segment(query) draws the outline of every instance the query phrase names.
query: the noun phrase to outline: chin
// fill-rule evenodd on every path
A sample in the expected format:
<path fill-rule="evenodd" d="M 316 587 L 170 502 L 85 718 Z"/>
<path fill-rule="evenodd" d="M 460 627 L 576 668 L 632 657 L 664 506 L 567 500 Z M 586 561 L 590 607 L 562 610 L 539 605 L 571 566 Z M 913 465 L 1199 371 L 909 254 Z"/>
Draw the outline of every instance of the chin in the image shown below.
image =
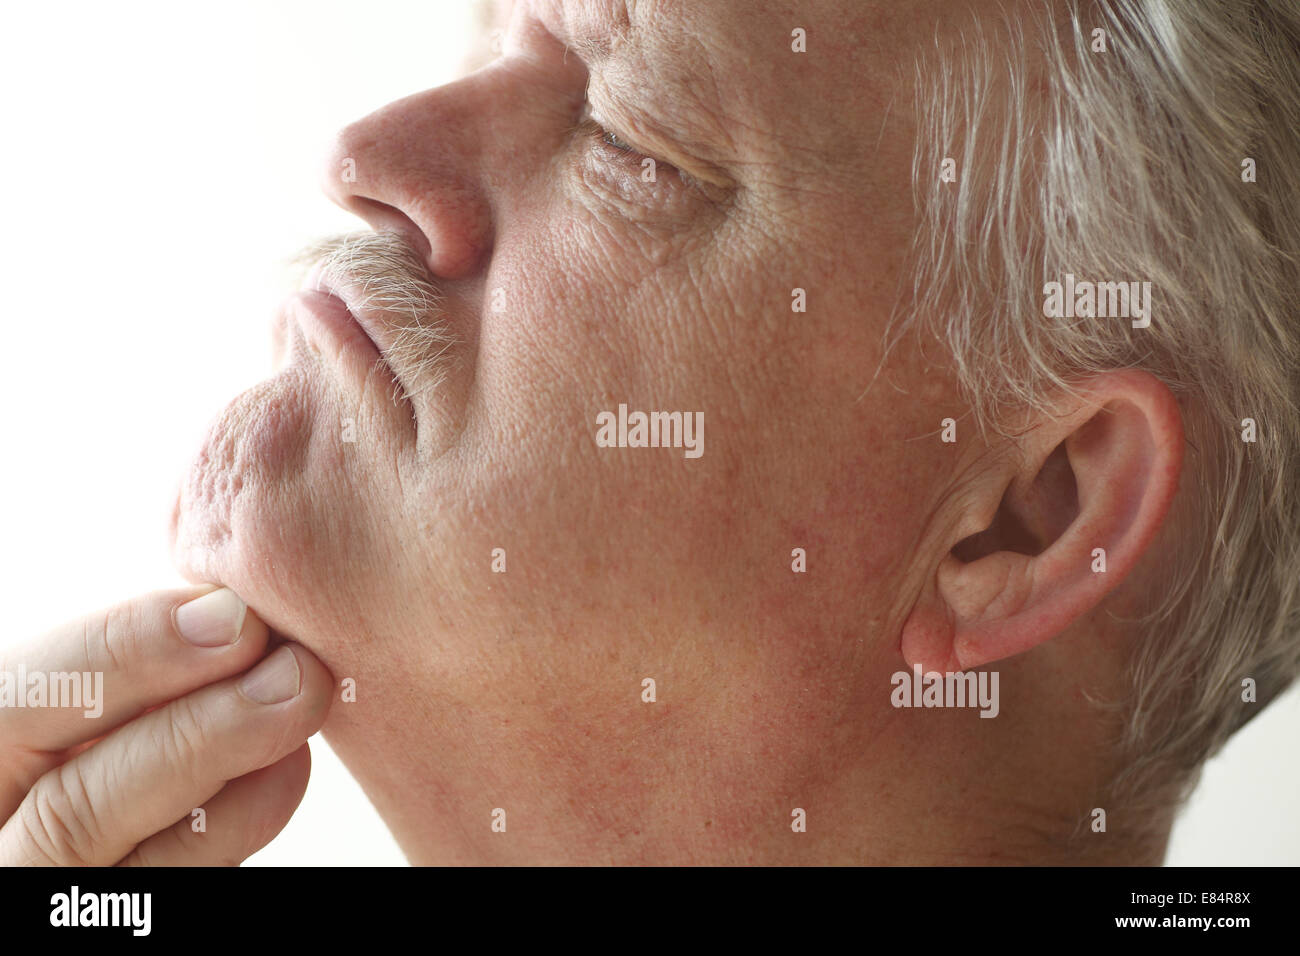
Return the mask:
<path fill-rule="evenodd" d="M 301 370 L 286 368 L 273 378 L 256 385 L 235 398 L 210 425 L 181 482 L 172 510 L 168 528 L 172 561 L 179 573 L 192 582 L 210 582 L 236 587 L 228 573 L 245 560 L 245 542 L 261 538 L 254 531 L 266 521 L 264 502 L 276 500 L 276 491 L 302 483 L 307 444 L 312 425 L 310 392 L 304 389 Z"/>

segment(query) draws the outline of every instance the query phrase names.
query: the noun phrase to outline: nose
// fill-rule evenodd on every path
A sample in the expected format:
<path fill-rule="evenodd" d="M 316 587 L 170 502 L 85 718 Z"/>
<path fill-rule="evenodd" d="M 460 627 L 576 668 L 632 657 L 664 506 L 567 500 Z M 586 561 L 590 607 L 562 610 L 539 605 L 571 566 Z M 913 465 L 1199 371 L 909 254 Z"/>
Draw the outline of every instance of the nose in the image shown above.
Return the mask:
<path fill-rule="evenodd" d="M 405 236 L 425 258 L 432 275 L 449 280 L 469 276 L 485 261 L 492 241 L 492 216 L 482 173 L 481 111 L 476 111 L 472 76 L 451 84 L 410 96 L 390 104 L 341 130 L 328 154 L 323 175 L 323 189 L 334 202 L 365 220 L 374 229 L 395 231 Z"/>

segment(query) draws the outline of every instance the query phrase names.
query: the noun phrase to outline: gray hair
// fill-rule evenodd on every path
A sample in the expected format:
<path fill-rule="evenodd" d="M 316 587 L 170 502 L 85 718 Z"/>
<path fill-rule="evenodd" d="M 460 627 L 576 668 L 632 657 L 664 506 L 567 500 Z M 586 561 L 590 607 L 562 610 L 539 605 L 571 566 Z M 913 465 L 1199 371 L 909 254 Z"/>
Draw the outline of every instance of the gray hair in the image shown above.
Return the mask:
<path fill-rule="evenodd" d="M 450 364 L 449 349 L 456 343 L 446 324 L 442 296 L 418 251 L 399 233 L 379 230 L 355 232 L 320 239 L 299 252 L 291 262 L 305 270 L 314 267 L 317 291 L 343 292 L 352 308 L 374 314 L 388 329 L 391 340 L 383 347 L 383 357 L 410 383 L 420 383 L 414 392 L 405 389 L 405 399 L 436 389 L 445 380 Z"/>
<path fill-rule="evenodd" d="M 1043 408 L 1050 393 L 1103 369 L 1142 368 L 1164 381 L 1180 403 L 1187 439 L 1182 495 L 1168 522 L 1178 549 L 1157 569 L 1161 599 L 1140 622 L 1150 628 L 1132 650 L 1124 699 L 1110 701 L 1125 769 L 1110 789 L 1131 810 L 1176 807 L 1194 787 L 1203 761 L 1294 679 L 1300 667 L 1300 323 L 1300 5 L 1294 0 L 1101 0 L 1067 3 L 968 29 L 924 55 L 917 71 L 918 127 L 913 176 L 919 219 L 905 320 L 890 331 L 923 330 L 944 343 L 981 428 L 997 428 L 1013 408 Z M 1052 320 L 1042 317 L 1042 283 L 1066 274 L 1151 280 L 1154 318 L 1147 329 L 1119 320 Z M 940 161 L 949 155 L 958 161 L 958 181 L 940 182 Z M 1242 703 L 1242 680 L 1256 680 L 1259 704 Z M 1239 438 L 1244 417 L 1258 422 L 1257 444 Z M 1105 29 L 1106 53 L 1091 50 L 1097 27 Z M 1246 158 L 1255 161 L 1258 182 L 1242 181 Z"/>

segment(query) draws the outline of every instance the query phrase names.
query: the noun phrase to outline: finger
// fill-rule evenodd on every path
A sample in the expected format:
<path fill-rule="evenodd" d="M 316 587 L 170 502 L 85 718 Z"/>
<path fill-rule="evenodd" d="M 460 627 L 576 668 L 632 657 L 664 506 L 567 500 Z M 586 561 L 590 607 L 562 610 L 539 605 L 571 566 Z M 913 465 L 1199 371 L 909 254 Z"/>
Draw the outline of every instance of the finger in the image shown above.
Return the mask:
<path fill-rule="evenodd" d="M 39 778 L 0 832 L 0 864 L 108 865 L 121 861 L 137 845 L 208 801 L 229 781 L 276 762 L 298 747 L 323 724 L 332 696 L 332 678 L 322 664 L 300 645 L 288 644 L 276 649 L 244 676 L 200 689 L 121 727 L 99 743 Z"/>
<path fill-rule="evenodd" d="M 18 695 L 12 705 L 0 707 L 0 744 L 30 751 L 61 751 L 102 735 L 154 706 L 247 669 L 264 654 L 268 638 L 268 627 L 229 589 L 208 587 L 155 592 L 72 621 L 39 640 L 5 653 L 0 675 L 7 676 Z"/>
<path fill-rule="evenodd" d="M 311 764 L 309 746 L 305 744 L 276 763 L 233 780 L 203 806 L 201 819 L 191 815 L 144 841 L 118 865 L 124 866 L 236 866 L 265 846 L 282 830 L 298 807 L 307 787 Z"/>

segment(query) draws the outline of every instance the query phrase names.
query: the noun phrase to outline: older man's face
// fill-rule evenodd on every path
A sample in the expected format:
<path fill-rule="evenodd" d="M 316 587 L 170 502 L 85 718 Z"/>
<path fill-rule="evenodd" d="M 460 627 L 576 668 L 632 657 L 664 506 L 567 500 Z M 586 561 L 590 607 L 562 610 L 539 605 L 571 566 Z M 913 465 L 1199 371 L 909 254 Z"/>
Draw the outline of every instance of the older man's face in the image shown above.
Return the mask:
<path fill-rule="evenodd" d="M 806 14 L 795 4 L 738 0 L 699 3 L 519 1 L 511 15 L 500 58 L 458 82 L 398 101 L 344 130 L 326 171 L 331 196 L 381 230 L 397 231 L 418 251 L 443 298 L 438 316 L 455 340 L 435 363 L 439 341 L 415 339 L 377 368 L 373 348 L 321 294 L 291 301 L 280 321 L 283 361 L 275 377 L 237 399 L 212 430 L 178 501 L 175 555 L 190 577 L 231 585 L 277 629 L 315 648 L 339 678 L 357 678 L 360 705 L 399 703 L 422 712 L 462 704 L 537 729 L 580 699 L 623 714 L 648 676 L 675 699 L 797 688 L 821 644 L 855 648 L 859 667 L 894 667 L 900 595 L 913 542 L 940 480 L 941 443 L 919 440 L 956 409 L 947 389 L 900 349 L 873 381 L 910 231 L 910 131 L 899 65 L 934 25 L 913 6 L 848 0 Z M 701 426 L 675 447 L 602 447 L 601 413 L 612 413 L 617 443 L 619 411 L 676 413 Z M 403 320 L 382 310 L 361 316 L 382 349 Z M 808 701 L 826 719 L 841 701 Z M 805 550 L 807 573 L 794 573 L 795 548 Z M 360 709 L 334 715 L 337 730 Z"/>

